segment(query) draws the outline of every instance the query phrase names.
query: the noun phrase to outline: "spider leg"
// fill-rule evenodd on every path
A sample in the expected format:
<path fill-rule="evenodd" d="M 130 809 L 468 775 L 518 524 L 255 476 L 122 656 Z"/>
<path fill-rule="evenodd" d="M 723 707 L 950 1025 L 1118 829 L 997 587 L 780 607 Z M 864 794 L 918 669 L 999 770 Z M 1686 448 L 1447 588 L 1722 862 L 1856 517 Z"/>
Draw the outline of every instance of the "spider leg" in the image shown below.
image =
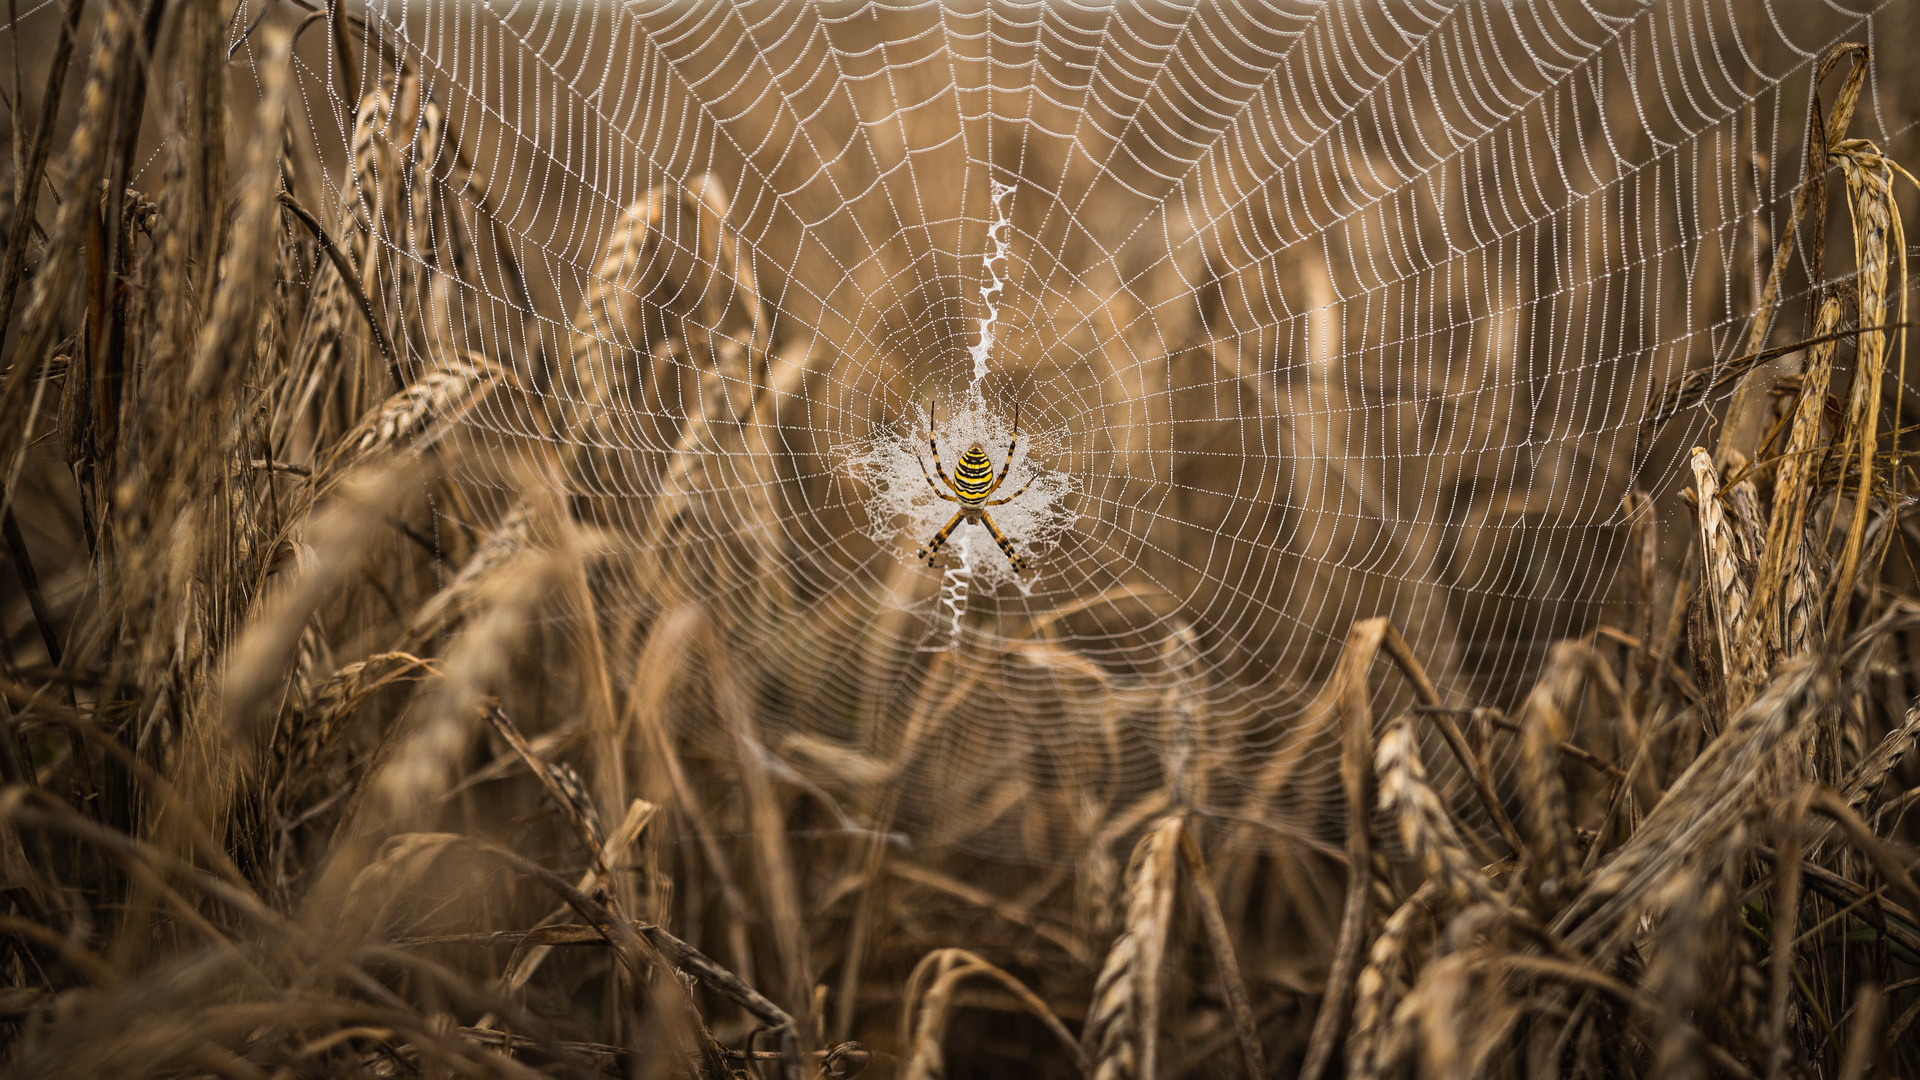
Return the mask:
<path fill-rule="evenodd" d="M 1030 564 L 1025 557 L 1017 553 L 1008 537 L 1003 533 L 989 515 L 982 513 L 980 518 L 1017 573 L 1030 569 Z"/>
<path fill-rule="evenodd" d="M 934 558 L 947 541 L 949 536 L 965 517 L 964 512 L 956 512 L 950 520 L 924 545 L 917 552 L 916 557 L 926 561 L 932 566 Z"/>
<path fill-rule="evenodd" d="M 1029 479 L 1020 489 L 1018 489 L 1014 494 L 1002 499 L 994 500 L 986 502 L 982 505 L 989 506 L 994 506 L 1003 505 L 1016 499 L 1028 489 L 1038 476 Z"/>
<path fill-rule="evenodd" d="M 927 406 L 929 426 L 928 440 L 937 473 L 941 481 L 945 483 L 949 489 L 958 492 L 957 488 L 944 472 L 937 445 L 937 427 L 935 426 L 933 401 L 929 400 Z"/>
<path fill-rule="evenodd" d="M 919 464 L 926 481 L 938 497 L 949 502 L 960 502 L 958 498 L 942 490 L 934 481 L 932 475 L 928 473 L 923 460 L 918 458 L 916 452 L 916 463 Z"/>

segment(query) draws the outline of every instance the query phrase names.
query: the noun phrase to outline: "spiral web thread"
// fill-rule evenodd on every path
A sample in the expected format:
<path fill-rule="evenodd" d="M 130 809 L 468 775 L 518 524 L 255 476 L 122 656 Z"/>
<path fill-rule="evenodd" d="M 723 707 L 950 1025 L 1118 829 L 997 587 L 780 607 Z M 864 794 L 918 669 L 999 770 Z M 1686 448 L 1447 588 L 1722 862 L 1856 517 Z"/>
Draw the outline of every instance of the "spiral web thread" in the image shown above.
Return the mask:
<path fill-rule="evenodd" d="M 361 43 L 343 72 L 324 21 L 299 42 L 300 126 L 334 211 L 352 206 L 373 236 L 374 296 L 416 378 L 464 353 L 486 357 L 513 377 L 460 423 L 498 476 L 557 444 L 573 504 L 613 540 L 601 590 L 611 616 L 642 626 L 676 604 L 699 603 L 720 617 L 776 714 L 768 743 L 827 783 L 848 754 L 891 764 L 928 839 L 1012 837 L 1036 858 L 1065 845 L 1058 822 L 1097 822 L 1170 785 L 1219 810 L 1325 820 L 1340 798 L 1318 691 L 1354 618 L 1391 615 L 1450 697 L 1509 705 L 1553 641 L 1619 617 L 1624 492 L 1670 493 L 1685 449 L 1706 437 L 1713 399 L 1650 433 L 1650 405 L 1685 372 L 1735 354 L 1798 181 L 1809 69 L 1832 42 L 1856 39 L 1891 57 L 1920 36 L 1899 2 L 1227 2 L 1192 5 L 532 3 L 374 0 L 337 34 Z M 894 446 L 918 445 L 924 400 L 940 402 L 947 467 L 976 438 L 1001 466 L 1016 405 L 1025 431 L 1014 472 L 1054 478 L 995 515 L 1036 569 L 1016 577 L 981 528 L 960 527 L 960 577 L 915 563 L 938 503 Z M 1854 130 L 1898 155 L 1913 137 L 1908 65 L 1876 63 Z M 376 153 L 355 154 L 356 104 L 370 91 L 396 102 L 362 129 Z"/>

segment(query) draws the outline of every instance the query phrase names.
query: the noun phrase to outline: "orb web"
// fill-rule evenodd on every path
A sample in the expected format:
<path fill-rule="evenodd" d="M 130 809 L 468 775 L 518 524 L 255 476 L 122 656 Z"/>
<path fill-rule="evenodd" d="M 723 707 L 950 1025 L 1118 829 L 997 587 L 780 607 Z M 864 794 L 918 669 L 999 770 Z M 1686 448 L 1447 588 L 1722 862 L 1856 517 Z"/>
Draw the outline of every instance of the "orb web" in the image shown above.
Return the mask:
<path fill-rule="evenodd" d="M 1650 430 L 1650 407 L 1686 370 L 1729 361 L 1744 338 L 1770 242 L 1788 224 L 1811 66 L 1834 41 L 1911 40 L 1911 17 L 1899 3 L 1698 2 L 850 3 L 707 4 L 377 0 L 327 11 L 296 47 L 306 190 L 348 234 L 411 379 L 481 356 L 507 377 L 460 420 L 465 477 L 478 489 L 548 483 L 609 540 L 597 591 L 605 617 L 638 629 L 689 603 L 720 620 L 759 693 L 769 746 L 819 786 L 891 785 L 922 842 L 978 843 L 1040 861 L 1072 848 L 1062 829 L 1095 830 L 1157 796 L 1234 814 L 1326 823 L 1340 793 L 1320 691 L 1354 619 L 1391 616 L 1450 701 L 1510 705 L 1556 638 L 1589 632 L 1619 609 L 1626 491 L 1670 491 L 1679 457 L 1708 430 L 1713 399 Z M 946 467 L 977 440 L 999 468 L 1019 415 L 1011 482 L 1034 486 L 993 515 L 1035 569 L 1017 576 L 981 527 L 956 530 L 957 575 L 913 558 L 951 511 L 918 472 L 927 401 L 937 402 Z M 1912 136 L 1905 71 L 1876 64 L 1856 126 L 1893 150 Z M 260 1 L 249 0 L 231 32 L 241 57 Z"/>

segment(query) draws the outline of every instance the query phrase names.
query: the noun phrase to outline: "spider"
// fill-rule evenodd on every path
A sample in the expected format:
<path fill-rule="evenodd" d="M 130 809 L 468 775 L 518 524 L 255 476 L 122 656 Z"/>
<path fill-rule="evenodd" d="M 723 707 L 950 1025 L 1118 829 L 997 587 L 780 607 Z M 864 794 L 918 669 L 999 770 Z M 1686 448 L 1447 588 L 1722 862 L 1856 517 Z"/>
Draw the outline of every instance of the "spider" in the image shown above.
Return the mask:
<path fill-rule="evenodd" d="M 1007 449 L 1006 461 L 996 478 L 986 451 L 978 441 L 973 442 L 958 460 L 953 480 L 948 477 L 941 465 L 933 405 L 929 400 L 927 411 L 929 425 L 928 440 L 937 475 L 946 486 L 945 491 L 926 470 L 924 461 L 916 457 L 928 484 L 940 499 L 959 504 L 960 509 L 916 554 L 930 566 L 940 566 L 934 559 L 961 521 L 981 524 L 986 527 L 1017 573 L 1030 568 L 1028 560 L 1014 549 L 1012 543 L 986 512 L 986 507 L 1004 505 L 1019 497 L 1033 482 L 1032 478 L 1011 496 L 989 501 L 989 497 L 1001 487 L 1010 472 L 1019 435 L 1019 413 L 1016 405 L 1012 438 Z"/>

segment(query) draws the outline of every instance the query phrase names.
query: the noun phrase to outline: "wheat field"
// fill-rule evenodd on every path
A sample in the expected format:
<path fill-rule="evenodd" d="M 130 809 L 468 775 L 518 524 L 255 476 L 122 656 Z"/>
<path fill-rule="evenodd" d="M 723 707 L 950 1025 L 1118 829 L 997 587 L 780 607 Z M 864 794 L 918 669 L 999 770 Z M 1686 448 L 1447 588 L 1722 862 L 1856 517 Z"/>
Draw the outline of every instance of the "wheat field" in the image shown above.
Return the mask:
<path fill-rule="evenodd" d="M 598 270 L 574 289 L 488 231 L 487 119 L 459 135 L 406 62 L 343 105 L 350 129 L 330 151 L 302 124 L 295 58 L 324 73 L 383 47 L 366 18 L 263 17 L 235 66 L 231 7 L 61 0 L 58 21 L 13 36 L 0 293 L 0 440 L 6 553 L 0 595 L 0 1055 L 9 1077 L 1075 1077 L 1894 1077 L 1920 1071 L 1920 575 L 1914 570 L 1906 242 L 1920 139 L 1879 146 L 1858 134 L 1863 100 L 1910 101 L 1899 43 L 1835 48 L 1816 65 L 1806 168 L 1786 228 L 1743 233 L 1753 279 L 1710 298 L 1649 293 L 1646 311 L 1726 310 L 1735 357 L 1601 390 L 1631 432 L 1590 468 L 1625 496 L 1539 554 L 1551 581 L 1593 544 L 1617 570 L 1590 626 L 1567 604 L 1455 603 L 1456 580 L 1369 583 L 1333 564 L 1282 566 L 1272 580 L 1348 596 L 1304 646 L 1262 624 L 1237 628 L 1281 691 L 1221 676 L 1206 703 L 1225 732 L 1189 775 L 1127 768 L 1130 726 L 1162 722 L 1225 643 L 1140 598 L 1172 643 L 1136 648 L 1126 687 L 1048 630 L 1093 618 L 1084 606 L 1045 611 L 976 668 L 939 653 L 888 683 L 847 642 L 906 641 L 908 627 L 775 543 L 782 497 L 824 507 L 816 527 L 871 555 L 826 445 L 832 292 L 772 315 L 772 284 L 734 242 L 759 205 L 719 181 L 649 184 L 586 257 Z M 1129 345 L 1180 360 L 1147 392 L 1084 364 L 1073 391 L 1110 401 L 1156 396 L 1198 424 L 1208 386 L 1189 345 L 1211 318 L 1253 323 L 1271 295 L 1338 291 L 1337 272 L 1303 259 L 1272 282 L 1224 282 L 1211 309 Z M 1148 577 L 1204 609 L 1218 581 L 1192 570 L 1204 545 L 1256 563 L 1273 538 L 1198 495 L 1142 558 L 1100 595 L 1141 597 Z M 1061 758 L 1050 785 L 1010 786 L 967 737 L 990 729 L 997 753 L 1043 725 L 1105 736 L 1113 780 Z M 484 266 L 505 300 L 550 319 L 539 384 L 435 266 Z M 1330 513 L 1290 523 L 1306 547 L 1448 548 L 1466 581 L 1495 559 L 1497 535 L 1393 535 Z M 422 169 L 396 129 L 450 148 L 414 206 L 341 202 L 318 178 Z M 859 327 L 863 372 L 905 385 L 923 326 Z M 1457 447 L 1429 446 L 1451 492 L 1494 481 Z M 1286 737 L 1250 752 L 1266 693 L 1288 700 Z M 1145 311 L 1190 291 L 1174 268 L 1127 293 Z M 1092 282 L 1055 305 L 1135 326 Z M 1305 470 L 1260 479 L 1254 500 L 1298 503 Z M 1016 668 L 1083 690 L 1040 702 L 1017 692 Z M 847 280 L 882 293 L 899 273 L 883 250 Z M 930 596 L 938 579 L 903 559 L 886 586 Z M 1317 816 L 1286 800 L 1309 773 L 1327 781 Z M 609 432 L 632 413 L 650 450 L 622 453 Z M 1101 467 L 1155 454 L 1122 430 Z M 836 741 L 837 709 L 871 725 L 870 741 Z M 652 361 L 608 346 L 647 327 Z M 1043 244 L 1063 265 L 1087 257 L 1066 234 Z M 745 460 L 754 480 L 724 487 L 709 474 Z M 861 92 L 914 96 L 910 79 Z"/>

